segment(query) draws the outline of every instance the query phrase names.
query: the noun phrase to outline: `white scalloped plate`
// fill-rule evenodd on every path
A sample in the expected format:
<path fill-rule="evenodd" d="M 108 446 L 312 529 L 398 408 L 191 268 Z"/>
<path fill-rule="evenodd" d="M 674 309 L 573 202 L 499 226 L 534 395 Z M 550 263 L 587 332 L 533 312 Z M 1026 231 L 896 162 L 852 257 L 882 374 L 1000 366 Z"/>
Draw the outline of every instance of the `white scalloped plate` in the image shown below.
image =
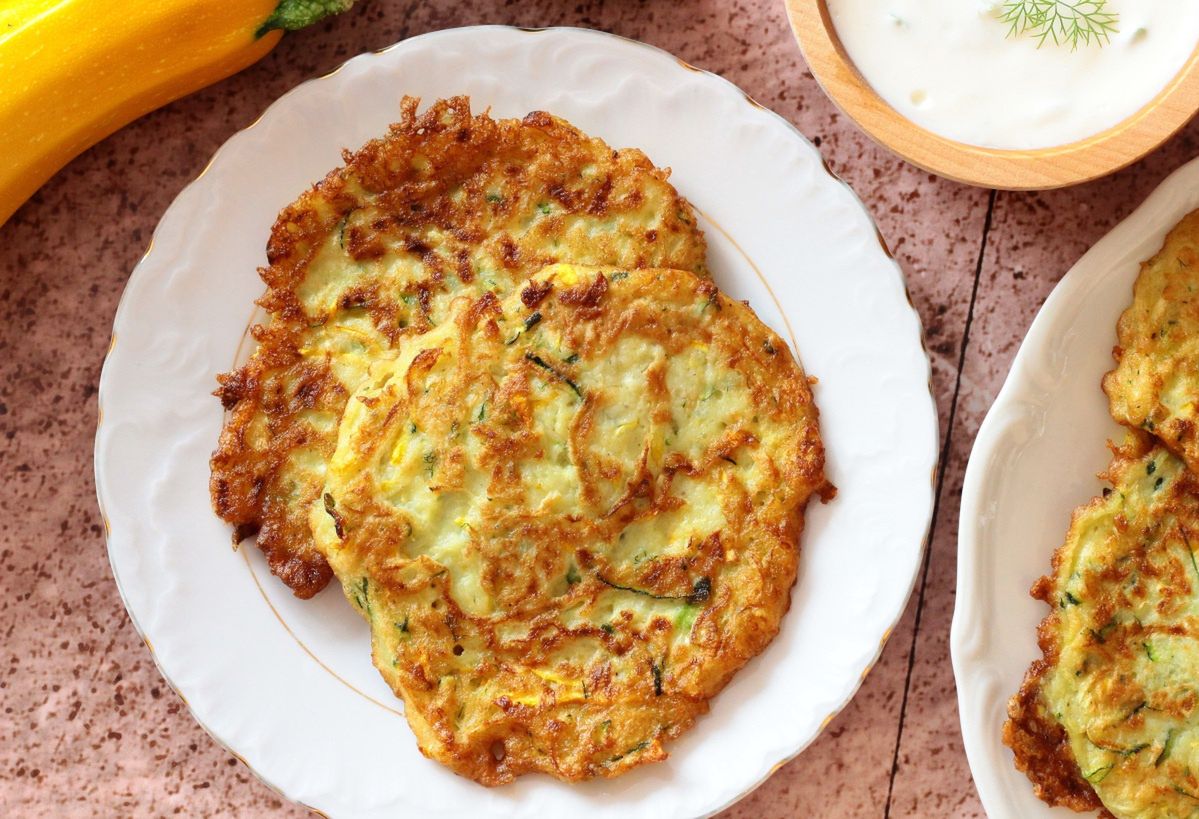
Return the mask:
<path fill-rule="evenodd" d="M 981 426 L 967 467 L 961 505 L 956 606 L 952 626 L 951 645 L 965 748 L 981 800 L 992 819 L 1064 819 L 1078 814 L 1063 808 L 1051 809 L 1035 797 L 1029 780 L 1014 768 L 1013 757 L 1000 738 L 1008 699 L 1016 691 L 1030 662 L 1038 656 L 1035 628 L 1046 613 L 1044 604 L 1028 596 L 1032 582 L 1048 571 L 1052 552 L 1063 542 L 1073 509 L 1101 492 L 1102 483 L 1094 476 L 1111 461 L 1105 440 L 1122 438 L 1122 430 L 1111 418 L 1099 381 L 1111 367 L 1117 317 L 1129 305 L 1140 262 L 1156 253 L 1169 229 L 1199 204 L 1199 163 L 1197 159 L 1171 174 L 1142 205 L 1087 252 L 1056 286 L 1036 317 L 1015 358 L 1007 380 Z"/>
<path fill-rule="evenodd" d="M 333 75 L 304 84 L 277 101 L 254 126 L 232 137 L 164 215 L 149 251 L 130 279 L 115 320 L 114 343 L 101 379 L 95 473 L 114 574 L 135 624 L 151 645 L 160 668 L 207 730 L 286 796 L 334 816 L 691 817 L 715 811 L 740 797 L 809 743 L 854 693 L 904 606 L 920 561 L 932 505 L 931 477 L 936 455 L 936 418 L 918 320 L 907 298 L 901 276 L 858 198 L 826 171 L 816 150 L 785 122 L 724 81 L 647 46 L 596 32 L 479 27 L 433 33 L 348 62 Z M 735 297 L 748 299 L 766 321 L 801 351 L 808 371 L 821 379 L 816 391 L 838 499 L 812 509 L 791 611 L 776 642 L 739 674 L 690 733 L 671 746 L 672 758 L 613 780 L 568 786 L 539 775 L 489 791 L 421 757 L 396 701 L 370 664 L 366 626 L 333 589 L 306 603 L 295 599 L 269 575 L 256 549 L 230 550 L 228 528 L 208 509 L 207 462 L 223 418 L 211 394 L 215 375 L 233 365 L 260 282 L 255 274 L 275 213 L 339 161 L 339 151 L 384 132 L 405 92 L 431 99 L 465 92 L 503 118 L 545 108 L 617 146 L 640 146 L 657 163 L 674 167 L 673 183 L 702 211 L 716 281 Z"/>

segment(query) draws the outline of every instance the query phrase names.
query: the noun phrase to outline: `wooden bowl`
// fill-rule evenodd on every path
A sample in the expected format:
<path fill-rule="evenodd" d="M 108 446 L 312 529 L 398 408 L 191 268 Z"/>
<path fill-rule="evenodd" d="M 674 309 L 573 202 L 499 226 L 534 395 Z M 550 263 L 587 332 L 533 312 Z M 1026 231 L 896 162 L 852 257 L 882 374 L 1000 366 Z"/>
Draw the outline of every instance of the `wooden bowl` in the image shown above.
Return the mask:
<path fill-rule="evenodd" d="M 1175 78 L 1138 112 L 1114 126 L 1091 137 L 1062 146 L 1029 150 L 1003 150 L 968 145 L 930 132 L 898 113 L 869 86 L 848 57 L 834 28 L 824 0 L 785 0 L 792 28 L 812 73 L 833 102 L 873 139 L 914 164 L 939 175 L 975 186 L 1015 190 L 1046 189 L 1068 186 L 1102 177 L 1134 162 L 1167 140 L 1199 111 L 1199 45 Z"/>

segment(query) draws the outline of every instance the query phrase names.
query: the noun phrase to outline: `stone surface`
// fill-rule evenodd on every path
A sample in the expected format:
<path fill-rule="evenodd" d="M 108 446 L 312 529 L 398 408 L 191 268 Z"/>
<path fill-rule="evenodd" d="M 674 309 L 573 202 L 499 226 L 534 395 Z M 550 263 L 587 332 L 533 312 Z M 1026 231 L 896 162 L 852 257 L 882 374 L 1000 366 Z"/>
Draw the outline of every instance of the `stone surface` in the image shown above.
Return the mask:
<path fill-rule="evenodd" d="M 880 150 L 832 107 L 805 68 L 778 0 L 695 0 L 691 3 L 490 1 L 473 4 L 363 0 L 350 13 L 310 30 L 290 35 L 266 59 L 241 74 L 143 118 L 82 155 L 52 180 L 0 232 L 0 467 L 8 477 L 0 505 L 6 522 L 0 543 L 0 815 L 132 815 L 303 816 L 306 812 L 272 792 L 192 721 L 179 698 L 164 684 L 127 617 L 108 569 L 91 474 L 96 385 L 117 299 L 162 212 L 223 141 L 296 83 L 327 72 L 349 57 L 427 31 L 464 24 L 571 25 L 600 28 L 662 46 L 697 66 L 722 74 L 799 127 L 866 202 L 904 269 L 915 304 L 923 318 L 941 417 L 944 471 L 926 571 L 879 662 L 855 698 L 813 745 L 725 815 L 733 818 L 982 816 L 961 747 L 947 642 L 953 604 L 958 498 L 972 439 L 1038 306 L 1072 261 L 1197 149 L 1199 127 L 1191 127 L 1155 155 L 1110 179 L 1062 192 L 994 195 L 933 177 Z"/>

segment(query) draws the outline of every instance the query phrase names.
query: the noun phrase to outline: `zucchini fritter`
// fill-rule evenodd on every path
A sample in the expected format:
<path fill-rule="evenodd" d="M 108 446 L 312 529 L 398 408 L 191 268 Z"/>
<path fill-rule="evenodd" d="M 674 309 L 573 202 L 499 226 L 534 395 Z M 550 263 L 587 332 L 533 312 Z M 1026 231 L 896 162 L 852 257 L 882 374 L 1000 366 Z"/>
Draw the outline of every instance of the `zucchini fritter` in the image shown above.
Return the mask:
<path fill-rule="evenodd" d="M 544 265 L 560 261 L 628 267 L 669 266 L 705 275 L 705 243 L 690 206 L 638 149 L 615 150 L 547 113 L 534 112 L 521 121 L 471 115 L 467 98 L 439 101 L 418 117 L 418 100 L 404 98 L 401 119 L 385 138 L 369 143 L 280 214 L 268 242 L 268 267 L 259 270 L 269 289 L 260 303 L 270 315 L 269 325 L 253 328 L 258 349 L 246 366 L 220 377 L 219 395 L 229 414 L 212 462 L 211 494 L 216 513 L 235 526 L 238 541 L 255 533 L 273 572 L 301 597 L 311 597 L 329 581 L 330 569 L 312 543 L 306 511 L 319 495 L 342 409 L 365 375 L 370 361 L 442 323 L 452 298 L 492 292 L 502 298 Z"/>
<path fill-rule="evenodd" d="M 1189 214 L 1169 233 L 1160 252 L 1143 264 L 1134 287 L 1133 302 L 1120 318 L 1117 329 L 1119 345 L 1112 351 L 1118 365 L 1102 380 L 1113 418 L 1124 425 L 1149 431 L 1184 460 L 1192 471 L 1199 472 L 1199 277 L 1199 210 Z"/>
<path fill-rule="evenodd" d="M 1199 569 L 1194 550 L 1199 545 L 1199 482 L 1180 459 L 1142 433 L 1131 432 L 1123 445 L 1113 448 L 1115 457 L 1105 476 L 1113 488 L 1076 511 L 1065 542 L 1054 555 L 1052 573 L 1036 583 L 1032 593 L 1053 608 L 1038 630 L 1044 658 L 1034 663 L 1019 694 L 1011 701 L 1004 737 L 1043 800 L 1085 811 L 1104 805 L 1115 817 L 1149 819 L 1195 815 L 1199 806 Z"/>
<path fill-rule="evenodd" d="M 566 780 L 612 775 L 667 756 L 663 744 L 686 730 L 736 671 L 777 634 L 795 580 L 804 508 L 812 493 L 831 496 L 811 388 L 787 346 L 744 305 L 721 295 L 713 283 L 685 271 L 598 269 L 552 265 L 504 300 L 491 293 L 456 298 L 449 319 L 376 364 L 346 407 L 321 499 L 311 506 L 312 531 L 349 598 L 371 625 L 374 663 L 399 696 L 423 753 L 484 784 L 496 785 L 535 770 Z"/>

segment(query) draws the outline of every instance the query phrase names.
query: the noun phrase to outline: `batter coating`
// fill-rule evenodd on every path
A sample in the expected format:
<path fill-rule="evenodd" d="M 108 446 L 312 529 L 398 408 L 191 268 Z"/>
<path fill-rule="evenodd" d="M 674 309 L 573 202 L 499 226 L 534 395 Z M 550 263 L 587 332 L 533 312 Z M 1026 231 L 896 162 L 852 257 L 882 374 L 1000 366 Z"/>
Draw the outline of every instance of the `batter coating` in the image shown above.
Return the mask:
<path fill-rule="evenodd" d="M 311 597 L 330 580 L 330 568 L 313 544 L 306 514 L 320 492 L 345 401 L 359 387 L 372 361 L 443 322 L 453 298 L 493 292 L 502 298 L 546 264 L 561 261 L 629 267 L 670 266 L 706 275 L 706 245 L 690 206 L 638 149 L 615 150 L 543 111 L 518 120 L 492 120 L 486 113 L 472 116 L 467 98 L 438 101 L 418 116 L 416 99 L 404 98 L 401 119 L 383 139 L 372 141 L 281 213 L 269 239 L 268 266 L 259 271 L 269 288 L 260 303 L 271 316 L 268 325 L 253 328 L 258 350 L 246 365 L 221 377 L 218 394 L 229 414 L 212 462 L 211 495 L 216 513 L 235 526 L 237 541 L 254 534 L 273 572 L 300 597 Z"/>
<path fill-rule="evenodd" d="M 1106 475 L 1113 488 L 1076 511 L 1065 543 L 1054 555 L 1052 573 L 1038 582 L 1032 592 L 1052 608 L 1038 631 L 1044 657 L 1032 665 L 1021 692 L 1012 700 L 1004 737 L 1043 800 L 1083 811 L 1102 805 L 1119 819 L 1193 816 L 1199 805 L 1199 698 L 1194 682 L 1199 676 L 1199 566 L 1194 549 L 1199 546 L 1199 483 L 1182 461 L 1148 436 L 1133 432 L 1118 449 Z"/>
<path fill-rule="evenodd" d="M 1103 388 L 1109 399 L 1112 417 L 1118 422 L 1151 433 L 1186 462 L 1191 471 L 1199 472 L 1199 370 L 1199 210 L 1187 215 L 1167 236 L 1162 248 L 1154 257 L 1143 263 L 1134 287 L 1133 302 L 1120 318 L 1117 329 L 1118 343 L 1113 353 L 1118 365 L 1103 379 Z"/>
<path fill-rule="evenodd" d="M 711 282 L 684 271 L 599 269 L 554 264 L 504 300 L 490 293 L 455 300 L 450 319 L 375 365 L 346 408 L 321 498 L 311 507 L 312 531 L 349 598 L 371 625 L 374 663 L 399 696 L 423 753 L 482 783 L 493 786 L 535 770 L 566 780 L 613 775 L 666 756 L 665 743 L 686 730 L 736 671 L 772 640 L 791 601 L 806 503 L 813 494 L 831 496 L 810 384 L 786 344 L 744 305 L 723 296 Z"/>

